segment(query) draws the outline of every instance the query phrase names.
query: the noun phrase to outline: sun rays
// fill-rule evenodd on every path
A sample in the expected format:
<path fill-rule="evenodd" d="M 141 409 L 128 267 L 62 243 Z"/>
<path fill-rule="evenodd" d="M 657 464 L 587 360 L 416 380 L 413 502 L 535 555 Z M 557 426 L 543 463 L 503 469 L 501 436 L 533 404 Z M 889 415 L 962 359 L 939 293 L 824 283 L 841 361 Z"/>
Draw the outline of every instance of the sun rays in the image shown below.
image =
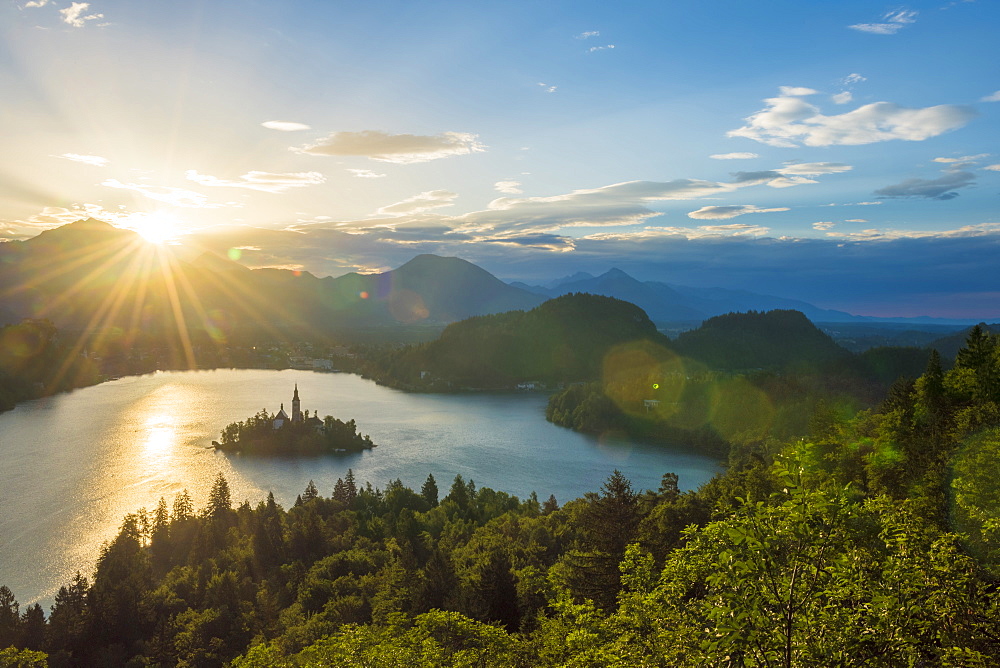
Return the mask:
<path fill-rule="evenodd" d="M 24 254 L 31 265 L 0 291 L 1 296 L 20 300 L 35 319 L 50 319 L 59 325 L 68 352 L 51 381 L 53 388 L 69 378 L 81 356 L 125 355 L 131 358 L 144 355 L 155 357 L 160 368 L 198 369 L 209 360 L 227 359 L 234 333 L 252 332 L 277 342 L 289 341 L 293 330 L 306 337 L 322 337 L 309 323 L 296 322 L 289 308 L 254 289 L 254 283 L 225 265 L 215 266 L 204 248 L 179 258 L 177 247 L 168 243 L 184 229 L 181 222 L 169 215 L 150 213 L 130 221 L 133 234 L 94 220 L 82 221 L 39 238 Z M 295 322 L 292 330 L 275 325 Z"/>

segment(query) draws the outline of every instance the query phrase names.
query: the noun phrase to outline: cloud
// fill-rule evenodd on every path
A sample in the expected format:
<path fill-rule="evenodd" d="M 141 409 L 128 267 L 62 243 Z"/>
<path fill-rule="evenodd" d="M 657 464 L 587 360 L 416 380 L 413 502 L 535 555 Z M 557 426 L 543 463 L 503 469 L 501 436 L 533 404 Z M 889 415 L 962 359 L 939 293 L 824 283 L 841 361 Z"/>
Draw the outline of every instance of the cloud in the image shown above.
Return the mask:
<path fill-rule="evenodd" d="M 600 35 L 600 31 L 586 31 L 575 36 L 576 39 L 587 39 L 591 37 L 595 37 Z"/>
<path fill-rule="evenodd" d="M 254 246 L 265 250 L 253 253 L 253 266 L 299 266 L 320 276 L 340 275 L 350 271 L 396 268 L 420 253 L 459 256 L 499 275 L 537 282 L 584 270 L 598 275 L 614 265 L 636 277 L 686 285 L 716 286 L 806 300 L 819 306 L 875 315 L 964 317 L 991 320 L 998 318 L 996 285 L 1000 274 L 995 258 L 1000 254 L 1000 225 L 985 225 L 929 231 L 872 231 L 856 237 L 768 237 L 762 228 L 707 225 L 703 228 L 657 227 L 597 233 L 579 237 L 528 231 L 477 237 L 453 230 L 455 218 L 426 216 L 407 221 L 406 217 L 308 226 L 286 231 L 241 227 L 215 230 L 198 235 L 198 241 L 206 247 L 224 252 L 235 246 Z M 835 281 L 831 280 L 831 266 L 837 269 Z"/>
<path fill-rule="evenodd" d="M 758 154 L 749 152 L 731 152 L 733 153 L 717 154 L 713 154 L 708 157 L 719 160 L 727 160 L 750 159 L 759 157 Z"/>
<path fill-rule="evenodd" d="M 783 207 L 763 209 L 752 205 L 728 205 L 724 206 L 706 206 L 694 211 L 687 213 L 688 217 L 695 219 L 706 219 L 710 220 L 725 219 L 730 219 L 742 215 L 753 213 L 764 213 L 788 211 L 789 207 Z"/>
<path fill-rule="evenodd" d="M 100 156 L 76 154 L 72 153 L 67 153 L 54 157 L 58 157 L 92 166 L 103 167 L 108 165 L 110 161 L 106 158 Z"/>
<path fill-rule="evenodd" d="M 31 1 L 22 6 L 25 8 L 31 8 L 42 7 L 48 4 L 49 0 L 37 0 Z"/>
<path fill-rule="evenodd" d="M 949 172 L 936 179 L 929 179 L 911 178 L 894 185 L 887 186 L 874 192 L 881 198 L 920 198 L 940 200 L 947 200 L 955 198 L 960 194 L 954 190 L 974 185 L 976 178 L 974 174 L 962 171 Z"/>
<path fill-rule="evenodd" d="M 205 195 L 195 192 L 175 187 L 161 186 L 150 186 L 142 184 L 123 183 L 115 179 L 107 179 L 100 184 L 112 188 L 131 190 L 151 199 L 175 206 L 187 208 L 217 208 L 224 205 L 210 203 Z"/>
<path fill-rule="evenodd" d="M 546 93 L 552 93 L 556 91 L 558 87 L 554 85 L 549 85 L 539 81 L 538 86 L 542 87 Z"/>
<path fill-rule="evenodd" d="M 820 221 L 812 224 L 812 228 L 816 230 L 823 231 L 828 230 L 835 226 L 837 223 L 826 221 Z"/>
<path fill-rule="evenodd" d="M 902 9 L 896 9 L 885 14 L 881 17 L 883 22 L 879 23 L 865 23 L 850 25 L 849 28 L 859 31 L 873 34 L 890 35 L 894 34 L 907 25 L 916 22 L 917 11 Z"/>
<path fill-rule="evenodd" d="M 955 163 L 971 163 L 989 156 L 989 154 L 982 154 L 965 156 L 957 158 L 939 157 L 933 159 L 934 162 L 950 164 Z"/>
<path fill-rule="evenodd" d="M 781 96 L 806 96 L 815 94 L 819 91 L 805 87 L 781 86 L 780 85 L 779 89 Z"/>
<path fill-rule="evenodd" d="M 101 205 L 86 203 L 82 205 L 75 205 L 71 208 L 47 206 L 37 213 L 24 220 L 14 221 L 19 225 L 33 227 L 50 228 L 67 224 L 86 218 L 93 218 L 110 222 L 114 221 L 119 215 L 105 210 Z"/>
<path fill-rule="evenodd" d="M 981 97 L 981 101 L 986 102 L 1000 102 L 1000 90 L 995 92 L 982 98 Z"/>
<path fill-rule="evenodd" d="M 655 202 L 692 200 L 730 194 L 743 189 L 766 185 L 776 187 L 776 182 L 801 180 L 811 182 L 803 176 L 790 173 L 823 174 L 847 170 L 849 166 L 838 163 L 804 163 L 783 166 L 778 170 L 734 173 L 732 181 L 725 182 L 691 179 L 678 179 L 666 182 L 634 181 L 543 197 L 518 197 L 519 193 L 509 193 L 490 202 L 486 209 L 448 217 L 430 210 L 451 204 L 456 195 L 447 191 L 433 191 L 378 209 L 378 215 L 394 217 L 336 223 L 328 221 L 301 221 L 296 230 L 314 224 L 336 228 L 344 233 L 361 234 L 368 228 L 390 226 L 396 231 L 392 243 L 403 243 L 398 231 L 404 224 L 410 229 L 427 225 L 428 220 L 436 220 L 442 225 L 441 238 L 423 239 L 423 252 L 444 252 L 455 254 L 457 249 L 434 247 L 440 243 L 471 243 L 509 244 L 513 247 L 530 243 L 552 249 L 555 237 L 567 237 L 561 230 L 585 228 L 636 227 L 664 214 L 652 208 Z M 705 208 L 694 215 L 707 220 L 723 220 L 747 213 L 783 211 L 787 208 L 762 209 L 747 204 L 728 208 Z M 727 228 L 724 234 L 759 235 L 767 233 L 762 227 Z M 720 235 L 724 229 L 713 226 L 711 230 L 697 230 L 698 235 Z M 657 228 L 656 235 L 665 235 L 668 228 Z M 558 243 L 560 249 L 566 249 L 570 242 Z M 519 187 L 500 181 L 503 186 Z M 412 238 L 405 243 L 417 243 Z M 384 233 L 379 239 L 388 240 Z"/>
<path fill-rule="evenodd" d="M 575 240 L 569 237 L 550 234 L 537 233 L 517 236 L 512 235 L 506 236 L 498 236 L 483 240 L 483 242 L 494 245 L 536 249 L 559 253 L 572 252 L 576 247 Z"/>
<path fill-rule="evenodd" d="M 185 172 L 186 178 L 203 186 L 240 188 L 272 193 L 283 193 L 290 189 L 320 184 L 326 181 L 325 176 L 318 172 L 281 173 L 273 173 L 258 171 L 251 171 L 241 176 L 239 181 L 225 180 L 209 175 L 200 174 L 194 170 L 189 170 Z"/>
<path fill-rule="evenodd" d="M 852 73 L 840 80 L 841 85 L 846 86 L 851 86 L 857 83 L 867 81 L 867 78 L 862 75 L 858 73 Z"/>
<path fill-rule="evenodd" d="M 103 18 L 103 14 L 95 14 L 83 15 L 90 6 L 89 3 L 72 2 L 70 7 L 59 10 L 62 17 L 63 22 L 74 27 L 84 27 L 87 21 L 95 20 Z"/>
<path fill-rule="evenodd" d="M 970 107 L 943 105 L 913 109 L 886 102 L 868 104 L 840 115 L 825 115 L 815 106 L 794 95 L 786 94 L 790 90 L 800 90 L 783 87 L 781 96 L 765 100 L 767 107 L 747 118 L 747 125 L 726 133 L 730 137 L 743 137 L 777 147 L 849 145 L 860 145 L 896 139 L 918 141 L 933 137 L 958 128 L 972 120 L 978 113 Z"/>
<path fill-rule="evenodd" d="M 371 170 L 363 169 L 347 169 L 346 171 L 350 173 L 354 176 L 360 178 L 382 178 L 388 175 L 384 173 L 377 173 Z"/>
<path fill-rule="evenodd" d="M 853 99 L 853 94 L 849 91 L 842 91 L 842 92 L 835 94 L 831 96 L 832 101 L 837 104 L 845 104 L 851 102 Z"/>
<path fill-rule="evenodd" d="M 368 130 L 359 132 L 334 132 L 324 139 L 314 144 L 292 149 L 298 152 L 314 155 L 335 156 L 361 156 L 380 161 L 401 164 L 421 163 L 457 155 L 464 155 L 484 151 L 486 147 L 478 141 L 478 136 L 470 133 L 446 132 L 432 136 L 423 136 L 408 134 L 390 134 L 379 131 Z"/>
<path fill-rule="evenodd" d="M 615 44 L 609 44 L 604 46 L 593 46 L 588 49 L 588 53 L 592 53 L 597 51 L 613 49 L 615 48 Z"/>
<path fill-rule="evenodd" d="M 840 173 L 850 171 L 853 167 L 849 165 L 841 163 L 823 162 L 815 163 L 794 163 L 774 171 L 787 175 L 816 176 L 825 174 Z"/>
<path fill-rule="evenodd" d="M 595 227 L 615 227 L 637 225 L 662 214 L 649 206 L 654 202 L 691 200 L 731 193 L 744 188 L 764 185 L 779 187 L 814 182 L 801 176 L 784 176 L 779 169 L 751 172 L 736 172 L 729 183 L 691 179 L 678 179 L 666 182 L 633 181 L 546 197 L 502 197 L 490 202 L 486 211 L 475 211 L 450 220 L 458 230 L 480 237 L 518 232 L 547 233 L 566 228 Z M 795 166 L 810 173 L 838 169 L 830 166 L 838 163 L 808 163 L 821 167 Z"/>
<path fill-rule="evenodd" d="M 1000 232 L 1000 223 L 984 223 L 982 224 L 964 226 L 953 230 L 902 230 L 890 229 L 886 230 L 868 229 L 855 232 L 828 232 L 826 236 L 863 241 L 880 241 L 906 239 L 931 239 L 976 237 Z"/>
<path fill-rule="evenodd" d="M 770 228 L 745 224 L 727 224 L 725 225 L 707 225 L 694 228 L 676 226 L 654 227 L 648 227 L 636 232 L 611 232 L 592 234 L 581 238 L 585 241 L 592 242 L 612 243 L 617 242 L 633 243 L 643 240 L 664 240 L 668 239 L 683 240 L 716 240 L 746 237 L 758 237 L 768 234 Z"/>
<path fill-rule="evenodd" d="M 760 234 L 768 232 L 768 228 L 744 224 L 730 224 L 726 225 L 718 225 L 700 226 L 699 229 L 714 233 L 750 234 Z"/>
<path fill-rule="evenodd" d="M 1000 164 L 994 164 L 992 165 L 984 166 L 983 168 L 984 170 L 995 171 L 1000 171 Z"/>
<path fill-rule="evenodd" d="M 273 120 L 271 121 L 266 121 L 261 123 L 262 126 L 266 128 L 284 132 L 302 131 L 312 129 L 309 125 L 297 122 Z"/>
<path fill-rule="evenodd" d="M 524 192 L 520 187 L 522 183 L 514 180 L 503 180 L 495 183 L 494 186 L 497 191 L 507 194 L 520 194 Z"/>
<path fill-rule="evenodd" d="M 437 208 L 451 206 L 458 196 L 456 193 L 444 190 L 435 190 L 421 193 L 400 202 L 380 208 L 377 213 L 382 215 L 399 216 L 421 213 Z"/>

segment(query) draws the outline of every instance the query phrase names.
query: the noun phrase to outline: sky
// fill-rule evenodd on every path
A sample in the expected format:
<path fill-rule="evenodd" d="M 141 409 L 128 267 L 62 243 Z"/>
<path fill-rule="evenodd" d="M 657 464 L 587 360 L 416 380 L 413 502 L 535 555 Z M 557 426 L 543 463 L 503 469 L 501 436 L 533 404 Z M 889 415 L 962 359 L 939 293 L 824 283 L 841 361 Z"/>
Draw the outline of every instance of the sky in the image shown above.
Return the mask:
<path fill-rule="evenodd" d="M 95 217 L 160 240 L 228 251 L 246 265 L 298 268 L 321 276 L 395 268 L 420 253 L 460 256 L 506 279 L 540 283 L 581 270 L 599 274 L 615 266 L 642 280 L 743 289 L 789 297 L 865 315 L 1000 319 L 1000 5 L 985 0 L 891 3 L 841 1 L 475 2 L 147 0 L 16 0 L 0 7 L 0 239 L 23 239 L 80 218 Z"/>

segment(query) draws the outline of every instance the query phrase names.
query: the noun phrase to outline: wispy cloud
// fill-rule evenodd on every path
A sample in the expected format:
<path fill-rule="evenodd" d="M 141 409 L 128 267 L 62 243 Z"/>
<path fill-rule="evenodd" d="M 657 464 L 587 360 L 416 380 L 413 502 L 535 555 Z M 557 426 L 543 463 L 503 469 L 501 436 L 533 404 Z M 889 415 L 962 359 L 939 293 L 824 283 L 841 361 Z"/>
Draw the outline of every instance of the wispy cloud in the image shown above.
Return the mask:
<path fill-rule="evenodd" d="M 935 179 L 910 178 L 899 183 L 876 190 L 875 194 L 881 198 L 910 198 L 944 200 L 954 199 L 959 196 L 957 189 L 968 187 L 974 184 L 977 176 L 969 172 L 961 171 L 953 171 Z"/>
<path fill-rule="evenodd" d="M 764 213 L 788 211 L 789 207 L 765 208 L 759 208 L 753 205 L 728 205 L 726 206 L 707 206 L 688 213 L 688 217 L 695 219 L 708 219 L 712 220 L 723 219 L 729 219 L 746 214 L 757 213 Z"/>
<path fill-rule="evenodd" d="M 49 0 L 34 0 L 30 1 L 23 5 L 23 7 L 28 8 L 33 8 L 42 7 L 48 4 Z"/>
<path fill-rule="evenodd" d="M 599 31 L 585 31 L 575 36 L 576 39 L 587 39 L 601 35 Z"/>
<path fill-rule="evenodd" d="M 1000 90 L 995 92 L 982 98 L 981 97 L 981 101 L 986 102 L 1000 102 Z"/>
<path fill-rule="evenodd" d="M 1000 164 L 995 164 L 991 165 L 985 166 L 982 169 L 990 171 L 1000 171 Z"/>
<path fill-rule="evenodd" d="M 80 28 L 85 26 L 86 22 L 103 18 L 105 16 L 99 13 L 85 14 L 90 7 L 89 3 L 72 2 L 70 7 L 59 10 L 62 17 L 63 22 L 74 27 Z"/>
<path fill-rule="evenodd" d="M 812 228 L 819 231 L 823 231 L 828 230 L 834 227 L 836 223 L 828 221 L 820 221 L 812 224 Z"/>
<path fill-rule="evenodd" d="M 856 84 L 868 80 L 864 76 L 858 73 L 851 73 L 837 82 L 846 89 L 831 96 L 832 101 L 836 104 L 845 104 L 853 101 L 853 94 L 850 89 Z"/>
<path fill-rule="evenodd" d="M 971 163 L 989 156 L 989 154 L 985 153 L 981 154 L 965 156 L 957 158 L 943 157 L 937 157 L 933 159 L 934 162 L 950 164 L 955 163 Z"/>
<path fill-rule="evenodd" d="M 366 178 L 370 179 L 387 177 L 387 174 L 383 173 L 379 173 L 366 169 L 350 169 L 345 170 L 358 178 Z"/>
<path fill-rule="evenodd" d="M 556 91 L 558 87 L 554 85 L 550 85 L 542 82 L 540 82 L 536 85 L 541 86 L 545 93 L 552 93 Z"/>
<path fill-rule="evenodd" d="M 953 230 L 926 230 L 868 229 L 855 232 L 827 232 L 827 236 L 862 241 L 880 241 L 906 239 L 941 239 L 978 237 L 988 235 L 993 235 L 1000 232 L 1000 223 L 984 223 L 973 225 L 963 226 Z"/>
<path fill-rule="evenodd" d="M 732 153 L 717 154 L 713 154 L 708 157 L 718 160 L 732 160 L 751 159 L 759 157 L 758 154 L 749 152 L 730 152 Z"/>
<path fill-rule="evenodd" d="M 54 156 L 73 161 L 99 167 L 103 167 L 108 165 L 110 161 L 106 158 L 100 156 L 69 153 L 65 153 L 57 156 Z"/>
<path fill-rule="evenodd" d="M 273 120 L 271 121 L 266 121 L 261 123 L 262 126 L 269 129 L 285 132 L 303 131 L 311 129 L 311 126 L 303 123 L 288 121 Z"/>
<path fill-rule="evenodd" d="M 282 193 L 291 189 L 324 183 L 326 179 L 324 175 L 318 172 L 278 173 L 272 173 L 260 171 L 251 171 L 241 176 L 239 180 L 227 180 L 218 178 L 214 176 L 201 174 L 194 170 L 188 170 L 185 174 L 186 178 L 203 186 L 240 188 L 271 193 Z"/>
<path fill-rule="evenodd" d="M 116 179 L 107 179 L 100 184 L 103 186 L 134 191 L 148 198 L 175 206 L 187 208 L 218 208 L 224 205 L 210 203 L 205 195 L 192 191 L 174 187 L 164 186 L 151 186 L 143 184 L 123 183 Z"/>
<path fill-rule="evenodd" d="M 390 134 L 379 131 L 369 130 L 358 132 L 335 132 L 315 143 L 291 150 L 312 155 L 335 156 L 360 156 L 379 161 L 401 164 L 420 163 L 453 156 L 470 154 L 485 151 L 485 146 L 479 142 L 477 135 L 469 133 L 447 132 L 431 136 L 424 136 L 408 134 Z"/>
<path fill-rule="evenodd" d="M 458 197 L 456 193 L 444 190 L 435 190 L 421 193 L 400 202 L 380 208 L 377 213 L 382 215 L 401 216 L 423 213 L 434 209 L 453 205 L 454 200 Z"/>
<path fill-rule="evenodd" d="M 587 51 L 591 53 L 604 50 L 608 50 L 616 48 L 614 44 L 608 44 L 603 46 L 596 46 L 590 47 Z"/>
<path fill-rule="evenodd" d="M 728 137 L 743 137 L 777 147 L 849 145 L 860 145 L 892 140 L 920 141 L 961 127 L 978 115 L 974 109 L 965 106 L 943 105 L 913 109 L 886 102 L 868 104 L 840 115 L 825 115 L 815 106 L 800 98 L 806 89 L 783 87 L 780 96 L 765 100 L 767 107 L 747 118 L 746 126 L 727 132 Z"/>
<path fill-rule="evenodd" d="M 523 191 L 520 186 L 522 185 L 521 182 L 514 180 L 503 180 L 495 183 L 494 186 L 497 191 L 506 194 L 521 194 Z"/>
<path fill-rule="evenodd" d="M 850 165 L 841 163 L 825 162 L 815 162 L 813 163 L 794 163 L 782 168 L 774 170 L 782 174 L 789 175 L 816 176 L 826 174 L 843 173 L 854 168 Z"/>
<path fill-rule="evenodd" d="M 881 22 L 875 23 L 861 23 L 848 26 L 850 28 L 859 31 L 873 34 L 888 35 L 892 35 L 896 33 L 904 27 L 915 22 L 918 12 L 913 10 L 901 9 L 897 9 L 886 13 L 881 18 Z"/>

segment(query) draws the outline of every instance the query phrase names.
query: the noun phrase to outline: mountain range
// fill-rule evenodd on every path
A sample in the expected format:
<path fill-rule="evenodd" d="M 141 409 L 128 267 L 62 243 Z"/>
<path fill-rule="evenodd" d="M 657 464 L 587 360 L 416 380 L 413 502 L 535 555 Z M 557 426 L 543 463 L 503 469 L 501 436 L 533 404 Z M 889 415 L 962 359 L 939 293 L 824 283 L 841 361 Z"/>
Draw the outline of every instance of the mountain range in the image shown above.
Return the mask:
<path fill-rule="evenodd" d="M 583 292 L 613 297 L 634 303 L 644 309 L 651 319 L 658 323 L 683 323 L 694 324 L 715 316 L 733 312 L 784 310 L 797 310 L 816 323 L 863 323 L 884 322 L 922 324 L 972 324 L 965 321 L 957 321 L 935 318 L 879 318 L 854 315 L 843 311 L 824 309 L 800 300 L 717 287 L 706 288 L 637 280 L 618 268 L 614 268 L 598 276 L 583 272 L 579 272 L 543 285 L 531 285 L 515 281 L 512 285 L 541 296 L 552 297 L 575 292 Z"/>
<path fill-rule="evenodd" d="M 824 309 L 800 301 L 721 288 L 696 288 L 651 281 L 642 282 L 615 268 L 599 276 L 578 273 L 542 286 L 506 282 L 464 259 L 421 254 L 394 270 L 376 274 L 349 273 L 338 277 L 319 278 L 307 272 L 272 268 L 250 269 L 219 254 L 188 249 L 182 254 L 147 245 L 134 233 L 91 218 L 43 232 L 32 239 L 0 243 L 0 325 L 28 318 L 47 318 L 61 328 L 76 330 L 106 328 L 154 333 L 187 329 L 215 337 L 237 331 L 252 331 L 335 335 L 375 328 L 414 326 L 437 331 L 446 324 L 474 316 L 533 308 L 550 298 L 572 293 L 588 293 L 616 298 L 638 305 L 656 323 L 678 323 L 677 330 L 688 329 L 713 316 L 740 311 L 798 310 L 815 322 L 873 322 L 877 320 Z"/>

